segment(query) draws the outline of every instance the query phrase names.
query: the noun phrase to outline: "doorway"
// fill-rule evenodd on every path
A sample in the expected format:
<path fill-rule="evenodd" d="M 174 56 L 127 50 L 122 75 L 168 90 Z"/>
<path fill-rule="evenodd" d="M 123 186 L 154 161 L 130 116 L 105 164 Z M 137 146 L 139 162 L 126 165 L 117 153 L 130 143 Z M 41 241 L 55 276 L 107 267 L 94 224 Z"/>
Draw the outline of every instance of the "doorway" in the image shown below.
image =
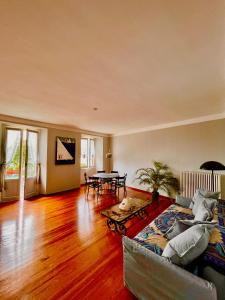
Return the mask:
<path fill-rule="evenodd" d="M 38 182 L 39 178 L 38 161 L 38 131 L 36 131 L 25 129 L 9 127 L 3 128 L 2 145 L 2 159 L 3 163 L 2 174 L 2 188 L 1 201 L 5 201 L 20 200 L 27 199 L 38 194 Z"/>

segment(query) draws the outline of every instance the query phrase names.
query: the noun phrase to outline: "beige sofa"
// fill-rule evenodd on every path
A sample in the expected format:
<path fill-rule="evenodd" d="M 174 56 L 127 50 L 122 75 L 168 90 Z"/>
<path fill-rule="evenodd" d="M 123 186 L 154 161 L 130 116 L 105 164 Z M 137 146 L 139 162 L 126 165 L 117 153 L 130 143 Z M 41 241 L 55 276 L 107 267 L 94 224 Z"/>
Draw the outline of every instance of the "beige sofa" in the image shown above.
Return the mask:
<path fill-rule="evenodd" d="M 180 214 L 180 218 L 184 212 L 187 213 L 191 210 L 180 205 L 171 205 L 171 209 L 170 207 L 160 215 L 133 239 L 123 236 L 123 243 L 124 269 L 124 284 L 138 299 L 145 300 L 221 300 L 225 300 L 225 276 L 207 264 L 202 268 L 201 278 L 188 271 L 183 268 L 172 263 L 155 251 L 151 251 L 149 244 L 145 243 L 145 235 L 150 232 L 147 242 L 149 242 L 149 237 L 151 234 L 151 230 L 158 232 L 158 228 L 154 227 L 156 224 L 156 220 L 163 214 L 162 218 L 167 218 L 168 224 L 173 214 Z M 158 235 L 160 244 L 163 244 L 163 236 Z M 159 225 L 163 223 L 160 219 Z M 137 238 L 139 234 L 140 238 L 138 240 Z M 155 236 L 157 238 L 157 232 Z"/>
<path fill-rule="evenodd" d="M 217 293 L 215 285 L 208 281 L 198 277 L 187 271 L 169 262 L 164 258 L 145 248 L 127 237 L 123 237 L 124 270 L 124 284 L 138 299 L 147 300 L 169 300 L 167 299 L 176 300 L 217 300 Z"/>

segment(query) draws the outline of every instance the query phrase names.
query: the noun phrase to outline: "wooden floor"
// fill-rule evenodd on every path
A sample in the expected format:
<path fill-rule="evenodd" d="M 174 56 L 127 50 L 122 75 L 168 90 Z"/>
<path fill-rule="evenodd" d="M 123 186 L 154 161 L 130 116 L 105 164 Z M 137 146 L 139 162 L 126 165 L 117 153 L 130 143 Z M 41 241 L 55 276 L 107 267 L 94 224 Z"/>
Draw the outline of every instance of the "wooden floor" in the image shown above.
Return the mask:
<path fill-rule="evenodd" d="M 82 189 L 63 193 L 52 196 L 40 197 L 32 201 L 26 201 L 0 205 L 0 299 L 99 299 L 135 299 L 132 295 L 123 285 L 123 266 L 121 236 L 107 229 L 105 218 L 99 214 L 101 210 L 119 200 L 107 195 L 101 196 L 98 200 L 91 194 L 86 202 L 83 187 Z M 133 237 L 157 215 L 169 205 L 170 201 L 162 198 L 159 203 L 153 203 L 149 209 L 149 216 L 144 221 L 136 218 L 129 222 L 127 235 Z M 148 194 L 128 189 L 128 196 L 135 196 L 145 199 L 149 198 Z"/>

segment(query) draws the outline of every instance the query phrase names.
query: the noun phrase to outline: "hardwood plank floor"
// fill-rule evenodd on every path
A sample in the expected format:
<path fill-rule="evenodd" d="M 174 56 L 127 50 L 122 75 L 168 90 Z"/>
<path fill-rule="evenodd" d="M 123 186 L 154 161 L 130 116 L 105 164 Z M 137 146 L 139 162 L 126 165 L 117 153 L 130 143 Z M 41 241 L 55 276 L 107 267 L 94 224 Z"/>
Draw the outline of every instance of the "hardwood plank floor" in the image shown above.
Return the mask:
<path fill-rule="evenodd" d="M 102 196 L 97 200 L 93 193 L 89 195 L 88 202 L 85 198 L 84 187 L 79 190 L 66 192 L 51 196 L 41 196 L 32 201 L 26 201 L 0 205 L 0 299 L 93 299 L 136 299 L 123 285 L 123 265 L 121 237 L 108 229 L 106 225 L 106 219 L 99 214 L 102 209 L 115 203 L 118 199 L 108 195 Z M 164 198 L 158 203 L 153 203 L 149 208 L 149 216 L 144 220 L 135 218 L 127 223 L 128 230 L 127 235 L 133 237 L 171 203 L 168 199 Z M 145 199 L 150 198 L 148 194 L 128 189 L 128 195 Z M 122 200 L 122 191 L 120 198 Z"/>

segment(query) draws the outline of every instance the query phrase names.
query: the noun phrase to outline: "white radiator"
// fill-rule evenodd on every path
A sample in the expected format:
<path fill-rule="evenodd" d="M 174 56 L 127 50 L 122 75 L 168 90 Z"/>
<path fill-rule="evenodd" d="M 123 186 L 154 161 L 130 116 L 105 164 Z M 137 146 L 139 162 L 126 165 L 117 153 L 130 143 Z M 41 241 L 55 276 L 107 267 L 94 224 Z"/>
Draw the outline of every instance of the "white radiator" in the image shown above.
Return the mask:
<path fill-rule="evenodd" d="M 211 191 L 212 189 L 212 181 L 211 172 L 201 172 L 183 171 L 185 172 L 181 172 L 180 178 L 180 182 L 181 192 L 182 196 L 192 198 L 197 188 L 200 188 L 205 189 Z M 219 174 L 214 173 L 214 191 L 221 192 L 221 175 Z"/>

